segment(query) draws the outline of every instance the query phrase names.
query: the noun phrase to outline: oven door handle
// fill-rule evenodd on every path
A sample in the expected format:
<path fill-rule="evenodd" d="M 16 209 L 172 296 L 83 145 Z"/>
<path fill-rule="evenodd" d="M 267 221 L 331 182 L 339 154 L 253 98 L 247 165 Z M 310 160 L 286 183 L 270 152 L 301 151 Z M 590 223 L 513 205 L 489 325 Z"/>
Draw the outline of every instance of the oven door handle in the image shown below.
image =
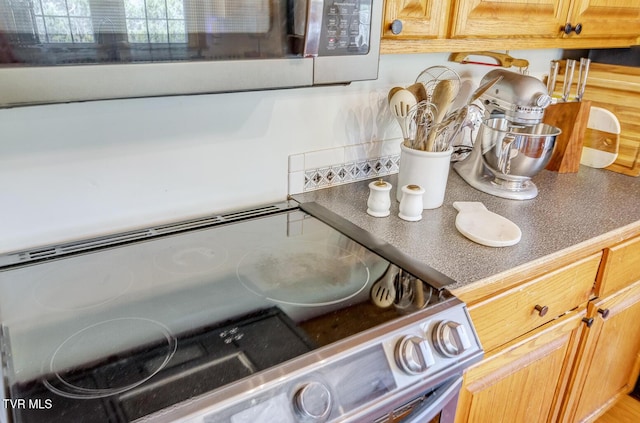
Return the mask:
<path fill-rule="evenodd" d="M 461 375 L 450 379 L 438 387 L 418 406 L 400 421 L 402 423 L 421 423 L 428 422 L 441 413 L 440 419 L 440 423 L 450 422 L 454 422 L 455 413 L 459 392 L 462 386 L 463 379 Z"/>

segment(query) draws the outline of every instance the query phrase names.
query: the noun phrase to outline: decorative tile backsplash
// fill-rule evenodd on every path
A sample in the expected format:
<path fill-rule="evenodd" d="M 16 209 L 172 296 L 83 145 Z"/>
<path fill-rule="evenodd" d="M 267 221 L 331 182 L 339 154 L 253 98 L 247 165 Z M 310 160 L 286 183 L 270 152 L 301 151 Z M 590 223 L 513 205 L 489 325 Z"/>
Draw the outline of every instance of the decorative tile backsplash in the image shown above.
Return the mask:
<path fill-rule="evenodd" d="M 379 141 L 305 153 L 297 154 L 289 156 L 289 194 L 295 194 L 320 189 L 351 182 L 393 174 L 398 172 L 400 152 L 400 140 Z"/>

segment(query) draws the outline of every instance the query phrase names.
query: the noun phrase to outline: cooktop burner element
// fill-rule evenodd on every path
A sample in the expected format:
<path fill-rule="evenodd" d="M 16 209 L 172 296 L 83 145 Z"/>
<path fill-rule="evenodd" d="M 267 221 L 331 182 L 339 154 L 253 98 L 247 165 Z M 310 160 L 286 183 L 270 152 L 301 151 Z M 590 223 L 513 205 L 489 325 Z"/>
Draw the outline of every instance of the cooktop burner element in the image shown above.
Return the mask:
<path fill-rule="evenodd" d="M 68 338 L 56 349 L 51 358 L 48 371 L 55 377 L 43 380 L 43 384 L 51 391 L 64 397 L 79 399 L 93 399 L 122 393 L 140 385 L 150 379 L 165 367 L 177 350 L 177 340 L 163 324 L 151 320 L 138 318 L 119 318 L 91 325 L 77 332 Z M 87 371 L 78 368 L 75 358 L 79 351 L 92 356 L 104 355 L 103 361 L 111 362 L 109 371 L 118 376 L 101 381 L 97 379 L 79 379 L 78 375 Z M 131 352 L 146 344 L 151 344 L 156 354 L 153 360 L 145 363 L 145 373 L 129 372 L 126 367 L 118 366 L 117 357 L 136 353 Z M 114 338 L 119 341 L 118 345 L 113 345 Z"/>
<path fill-rule="evenodd" d="M 205 273 L 214 270 L 223 265 L 228 259 L 228 251 L 218 249 L 218 246 L 212 245 L 187 245 L 183 246 L 177 245 L 170 245 L 156 254 L 155 261 L 158 267 L 167 272 L 192 274 Z"/>
<path fill-rule="evenodd" d="M 366 264 L 354 254 L 338 246 L 319 242 L 293 242 L 283 246 L 270 245 L 252 250 L 241 259 L 237 272 L 239 279 L 245 287 L 257 295 L 262 296 L 273 302 L 297 306 L 323 306 L 335 304 L 349 299 L 360 293 L 369 283 L 369 270 Z"/>
<path fill-rule="evenodd" d="M 481 357 L 482 352 L 464 305 L 443 288 L 448 279 L 353 227 L 328 211 L 291 202 L 85 241 L 0 256 L 0 330 L 0 393 L 24 407 L 5 408 L 0 419 L 15 423 L 87 421 L 104 422 L 154 421 L 159 422 L 191 421 L 237 423 L 246 420 L 304 423 L 318 415 L 323 422 L 373 421 L 419 395 L 460 374 L 463 368 Z M 390 279 L 395 296 L 387 307 L 376 306 L 374 288 L 391 267 L 399 272 Z M 441 354 L 443 344 L 450 348 Z"/>
<path fill-rule="evenodd" d="M 31 294 L 38 305 L 53 310 L 63 311 L 82 310 L 101 306 L 117 299 L 126 293 L 134 283 L 134 276 L 130 268 L 113 267 L 109 264 L 98 260 L 94 261 L 90 260 L 72 267 L 55 265 L 48 271 L 42 275 L 34 286 Z"/>

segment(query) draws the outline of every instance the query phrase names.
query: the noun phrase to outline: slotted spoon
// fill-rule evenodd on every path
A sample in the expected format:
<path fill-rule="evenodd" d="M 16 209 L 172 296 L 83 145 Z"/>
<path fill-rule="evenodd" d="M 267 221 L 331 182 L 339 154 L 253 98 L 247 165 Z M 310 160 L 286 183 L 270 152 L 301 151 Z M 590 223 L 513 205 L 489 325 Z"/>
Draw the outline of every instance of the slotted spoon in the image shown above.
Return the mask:
<path fill-rule="evenodd" d="M 413 93 L 403 88 L 402 88 L 395 91 L 389 98 L 389 109 L 400 125 L 403 137 L 405 143 L 407 143 L 408 139 L 409 110 L 417 103 L 417 101 Z"/>
<path fill-rule="evenodd" d="M 373 303 L 377 306 L 383 308 L 387 308 L 394 304 L 396 295 L 395 280 L 399 272 L 399 268 L 391 263 L 385 273 L 379 280 L 374 283 L 371 289 L 371 298 Z"/>

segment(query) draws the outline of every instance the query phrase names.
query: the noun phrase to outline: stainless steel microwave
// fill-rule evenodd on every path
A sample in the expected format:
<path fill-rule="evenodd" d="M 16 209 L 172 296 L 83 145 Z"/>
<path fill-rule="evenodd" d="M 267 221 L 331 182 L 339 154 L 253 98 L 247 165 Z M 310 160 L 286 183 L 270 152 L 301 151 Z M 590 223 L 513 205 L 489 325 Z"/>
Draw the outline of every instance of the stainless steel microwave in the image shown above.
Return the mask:
<path fill-rule="evenodd" d="M 366 0 L 0 0 L 0 107 L 104 99 L 228 92 L 346 83 L 377 78 L 383 1 Z"/>

